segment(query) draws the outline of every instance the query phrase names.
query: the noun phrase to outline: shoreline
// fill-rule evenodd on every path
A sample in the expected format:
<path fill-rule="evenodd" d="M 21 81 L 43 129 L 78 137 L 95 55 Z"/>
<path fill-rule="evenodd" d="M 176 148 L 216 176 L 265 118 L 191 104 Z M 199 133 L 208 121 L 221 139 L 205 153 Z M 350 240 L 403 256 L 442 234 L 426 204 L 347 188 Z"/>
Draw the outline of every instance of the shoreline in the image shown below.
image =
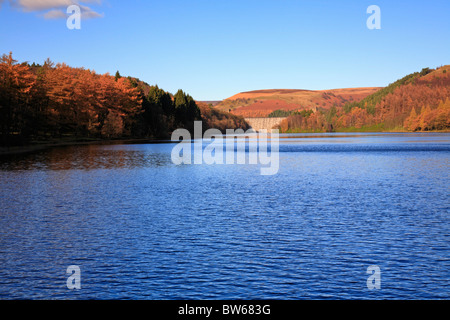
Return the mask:
<path fill-rule="evenodd" d="M 289 130 L 285 132 L 281 132 L 279 133 L 287 134 L 308 133 L 409 133 L 413 134 L 434 133 L 450 133 L 450 130 L 443 130 L 423 131 L 411 131 L 403 130 L 405 131 L 399 130 L 386 130 L 382 131 L 378 130 L 355 131 L 351 130 L 339 130 L 331 132 L 318 131 L 308 130 Z"/>
<path fill-rule="evenodd" d="M 174 141 L 154 138 L 140 138 L 118 139 L 110 139 L 106 140 L 98 139 L 85 139 L 44 141 L 40 141 L 35 143 L 22 146 L 0 147 L 0 156 L 16 155 L 37 152 L 53 148 L 87 145 L 103 145 L 126 144 L 137 144 L 141 143 L 146 144 L 171 143 L 175 143 Z M 416 132 L 402 131 L 394 131 L 338 131 L 333 133 L 408 133 L 417 134 L 430 133 L 430 134 L 437 133 L 450 133 L 448 130 L 436 131 L 420 131 Z M 324 132 L 304 132 L 300 131 L 298 132 L 287 132 L 283 134 L 320 133 L 326 133 Z"/>
<path fill-rule="evenodd" d="M 82 145 L 101 145 L 126 144 L 149 143 L 169 143 L 170 141 L 166 140 L 150 138 L 130 138 L 128 139 L 114 139 L 108 140 L 96 139 L 88 140 L 84 139 L 76 140 L 63 140 L 47 141 L 49 142 L 42 141 L 22 146 L 0 147 L 0 156 L 15 155 L 21 154 L 32 153 L 41 151 L 53 148 L 62 147 L 66 147 Z"/>

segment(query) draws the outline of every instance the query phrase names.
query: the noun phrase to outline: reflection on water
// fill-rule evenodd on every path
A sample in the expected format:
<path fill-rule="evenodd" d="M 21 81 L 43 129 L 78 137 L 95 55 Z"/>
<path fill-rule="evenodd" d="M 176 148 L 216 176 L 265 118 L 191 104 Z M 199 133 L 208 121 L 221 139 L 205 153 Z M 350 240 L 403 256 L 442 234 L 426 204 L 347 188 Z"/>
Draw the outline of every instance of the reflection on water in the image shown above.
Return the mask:
<path fill-rule="evenodd" d="M 434 133 L 301 133 L 297 134 L 280 134 L 281 143 L 312 143 L 319 144 L 334 143 L 369 144 L 413 144 L 428 144 L 432 143 L 439 144 L 446 144 L 450 143 L 450 138 L 448 134 Z"/>
<path fill-rule="evenodd" d="M 324 134 L 282 136 L 280 148 L 280 170 L 276 176 L 260 176 L 259 167 L 247 165 L 173 165 L 171 161 L 172 144 L 87 145 L 52 149 L 30 154 L 0 157 L 0 298 L 73 299 L 319 299 L 334 298 L 357 299 L 450 299 L 450 220 L 449 216 L 450 134 Z M 82 274 L 82 289 L 77 292 L 66 289 L 66 267 L 79 264 Z M 369 265 L 380 265 L 382 278 L 381 291 L 368 291 L 366 270 Z"/>
<path fill-rule="evenodd" d="M 159 144 L 153 144 L 153 153 L 146 152 L 146 149 L 139 145 L 120 145 L 100 146 L 94 145 L 54 148 L 31 154 L 21 155 L 4 156 L 0 158 L 0 170 L 78 170 L 101 169 L 118 169 L 146 167 L 159 167 L 171 164 L 171 160 L 170 153 L 166 153 L 167 145 Z"/>
<path fill-rule="evenodd" d="M 0 170 L 31 170 L 35 169 L 48 170 L 78 170 L 126 168 L 156 167 L 171 166 L 172 164 L 170 152 L 174 145 L 169 140 L 167 144 L 159 142 L 151 145 L 152 152 L 148 152 L 148 145 L 134 144 L 90 145 L 54 148 L 30 154 L 10 155 L 0 156 Z M 428 134 L 424 133 L 413 134 L 409 133 L 313 133 L 309 134 L 280 134 L 280 147 L 279 152 L 395 152 L 424 152 L 428 151 L 443 152 L 449 151 L 450 135 L 446 134 L 432 133 Z M 258 141 L 253 138 L 247 139 L 238 138 L 235 142 L 246 141 L 246 152 L 249 152 L 248 141 Z M 203 149 L 207 146 L 209 142 L 203 142 Z M 270 135 L 268 148 L 270 152 Z M 237 152 L 237 145 L 233 151 Z M 222 151 L 226 152 L 226 146 Z"/>

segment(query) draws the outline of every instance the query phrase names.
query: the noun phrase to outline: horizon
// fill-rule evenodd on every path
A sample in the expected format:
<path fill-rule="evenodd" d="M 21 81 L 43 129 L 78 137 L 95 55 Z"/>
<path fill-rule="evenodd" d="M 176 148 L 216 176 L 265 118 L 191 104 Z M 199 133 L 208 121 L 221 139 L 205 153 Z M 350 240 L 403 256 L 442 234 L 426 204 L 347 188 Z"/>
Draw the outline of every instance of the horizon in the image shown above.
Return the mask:
<path fill-rule="evenodd" d="M 69 1 L 80 5 L 82 9 L 81 30 L 67 29 L 62 3 L 67 1 L 45 0 L 38 5 L 25 1 L 0 1 L 0 24 L 4 30 L 15 30 L 0 36 L 0 53 L 6 54 L 12 51 L 15 60 L 42 63 L 48 58 L 57 63 L 65 63 L 73 67 L 84 67 L 100 74 L 120 72 L 122 76 L 131 76 L 172 93 L 181 89 L 199 101 L 220 101 L 239 93 L 260 90 L 282 89 L 301 90 L 329 90 L 345 88 L 385 87 L 406 75 L 428 67 L 433 69 L 449 63 L 450 44 L 442 40 L 448 38 L 450 24 L 445 14 L 450 10 L 450 2 L 436 0 L 425 3 L 414 1 L 390 3 L 386 1 L 341 1 L 335 4 L 324 1 L 288 1 L 281 3 L 273 0 L 218 3 L 213 3 L 203 0 L 153 2 L 149 3 L 109 1 Z M 365 23 L 370 16 L 365 10 L 374 3 L 381 8 L 381 30 L 369 30 Z"/>

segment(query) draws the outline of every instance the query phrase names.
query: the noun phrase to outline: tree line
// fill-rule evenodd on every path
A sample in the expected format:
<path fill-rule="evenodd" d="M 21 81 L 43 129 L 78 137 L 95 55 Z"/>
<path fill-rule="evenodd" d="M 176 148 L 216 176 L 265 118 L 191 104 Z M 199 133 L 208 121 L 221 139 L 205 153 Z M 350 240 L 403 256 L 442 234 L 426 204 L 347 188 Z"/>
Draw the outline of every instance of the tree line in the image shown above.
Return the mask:
<path fill-rule="evenodd" d="M 161 89 L 157 86 L 151 86 L 137 78 L 122 77 L 118 71 L 113 77 L 109 74 L 97 74 L 95 71 L 83 68 L 74 68 L 62 63 L 55 64 L 48 58 L 43 65 L 17 62 L 11 54 L 0 57 L 0 145 L 16 145 L 30 143 L 31 141 L 70 138 L 76 139 L 85 138 L 103 139 L 122 138 L 167 138 L 173 130 L 180 128 L 193 129 L 193 121 L 203 121 L 205 130 L 219 123 L 222 119 L 226 119 L 227 124 L 232 129 L 248 126 L 243 119 L 227 113 L 220 113 L 220 119 L 207 108 L 202 107 L 203 113 L 192 96 L 180 90 L 174 95 Z"/>

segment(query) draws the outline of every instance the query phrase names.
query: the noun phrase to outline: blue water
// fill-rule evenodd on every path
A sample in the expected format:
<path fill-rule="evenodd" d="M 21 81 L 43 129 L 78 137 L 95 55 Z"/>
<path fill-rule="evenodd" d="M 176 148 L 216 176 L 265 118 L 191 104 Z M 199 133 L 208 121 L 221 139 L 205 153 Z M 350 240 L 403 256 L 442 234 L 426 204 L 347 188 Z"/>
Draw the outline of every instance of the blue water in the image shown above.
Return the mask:
<path fill-rule="evenodd" d="M 283 135 L 280 144 L 279 173 L 272 176 L 261 176 L 259 165 L 174 165 L 171 160 L 172 144 L 126 144 L 61 147 L 30 154 L 0 157 L 0 299 L 450 299 L 450 234 L 449 201 L 450 134 L 302 134 Z M 81 290 L 68 290 L 66 268 L 77 264 L 81 270 Z M 381 271 L 381 289 L 372 291 L 367 288 L 367 267 L 377 264 Z"/>

